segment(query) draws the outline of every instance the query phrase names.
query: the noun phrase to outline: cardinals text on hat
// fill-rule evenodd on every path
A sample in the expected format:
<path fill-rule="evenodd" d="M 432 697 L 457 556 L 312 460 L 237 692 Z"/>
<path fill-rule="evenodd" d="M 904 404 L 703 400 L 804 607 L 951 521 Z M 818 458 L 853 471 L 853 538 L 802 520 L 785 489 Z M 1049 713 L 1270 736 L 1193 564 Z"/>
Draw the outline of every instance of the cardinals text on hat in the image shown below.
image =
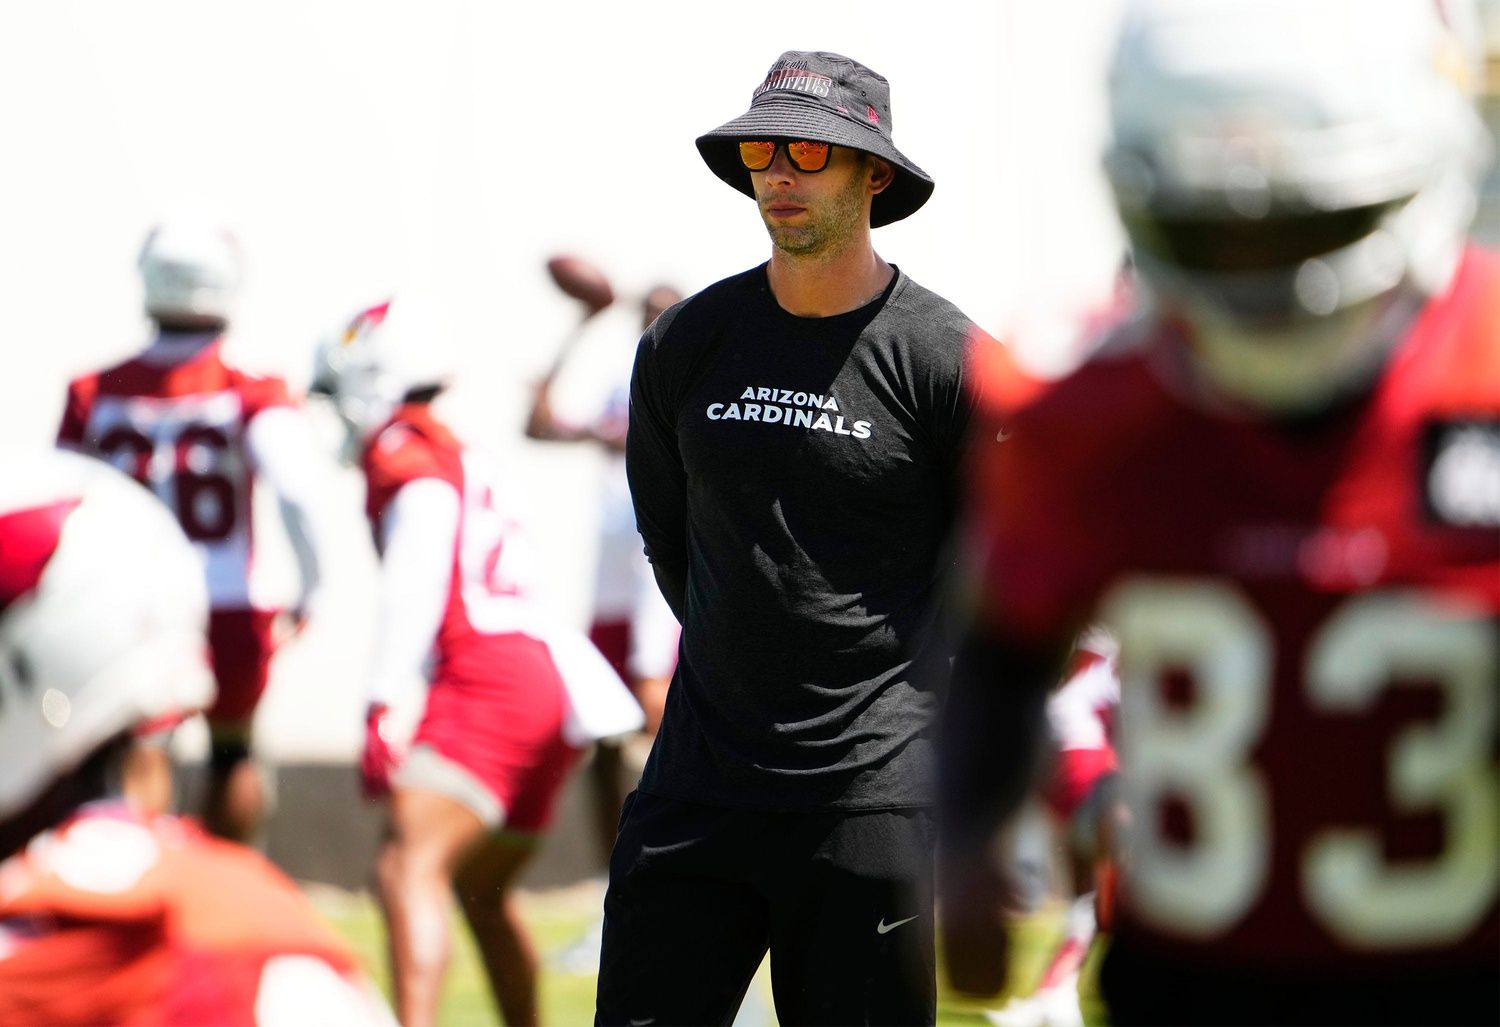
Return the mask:
<path fill-rule="evenodd" d="M 833 80 L 829 77 L 801 68 L 779 65 L 771 70 L 766 79 L 755 91 L 753 96 L 757 98 L 768 91 L 781 90 L 798 92 L 819 97 L 826 97 L 830 94 Z"/>

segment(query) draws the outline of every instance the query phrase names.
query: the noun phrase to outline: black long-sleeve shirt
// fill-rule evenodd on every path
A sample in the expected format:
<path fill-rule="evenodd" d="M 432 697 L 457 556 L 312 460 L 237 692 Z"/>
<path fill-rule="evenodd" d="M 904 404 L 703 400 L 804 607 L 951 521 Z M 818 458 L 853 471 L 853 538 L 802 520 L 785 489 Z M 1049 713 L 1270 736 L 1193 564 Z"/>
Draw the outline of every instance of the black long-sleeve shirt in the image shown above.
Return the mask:
<path fill-rule="evenodd" d="M 973 326 L 955 306 L 898 272 L 883 295 L 858 310 L 825 318 L 798 318 L 776 304 L 762 266 L 714 285 L 664 313 L 641 340 L 633 376 L 627 463 L 639 527 L 663 593 L 683 623 L 681 654 L 661 729 L 642 778 L 641 789 L 690 801 L 764 809 L 873 808 L 924 805 L 931 800 L 933 757 L 928 732 L 939 699 L 911 673 L 914 663 L 936 657 L 938 603 L 956 496 L 955 478 L 971 406 L 963 385 L 964 349 Z"/>

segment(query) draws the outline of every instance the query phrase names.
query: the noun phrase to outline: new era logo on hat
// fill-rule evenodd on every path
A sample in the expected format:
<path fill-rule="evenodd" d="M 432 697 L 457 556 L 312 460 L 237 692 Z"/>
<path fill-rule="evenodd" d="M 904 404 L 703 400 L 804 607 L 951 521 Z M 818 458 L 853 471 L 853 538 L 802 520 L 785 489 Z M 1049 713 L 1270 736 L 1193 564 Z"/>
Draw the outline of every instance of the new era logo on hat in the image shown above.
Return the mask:
<path fill-rule="evenodd" d="M 883 77 L 856 61 L 834 53 L 788 51 L 775 61 L 763 82 L 753 92 L 750 111 L 695 140 L 701 156 L 718 177 L 746 195 L 754 195 L 749 175 L 738 157 L 737 143 L 741 140 L 775 138 L 809 139 L 872 153 L 890 162 L 896 173 L 892 184 L 872 199 L 871 227 L 878 227 L 907 217 L 925 203 L 935 187 L 931 177 L 894 147 L 888 83 Z"/>

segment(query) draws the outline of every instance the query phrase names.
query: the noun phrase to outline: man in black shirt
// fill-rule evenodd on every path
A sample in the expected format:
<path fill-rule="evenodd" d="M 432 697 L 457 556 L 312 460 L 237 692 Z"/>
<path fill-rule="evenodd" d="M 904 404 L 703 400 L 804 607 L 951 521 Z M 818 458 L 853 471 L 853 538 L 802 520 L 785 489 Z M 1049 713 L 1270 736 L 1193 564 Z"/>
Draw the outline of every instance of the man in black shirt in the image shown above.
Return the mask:
<path fill-rule="evenodd" d="M 935 1015 L 931 873 L 931 719 L 938 701 L 912 669 L 941 658 L 936 622 L 960 451 L 971 408 L 963 386 L 964 350 L 974 326 L 953 305 L 917 284 L 874 252 L 869 230 L 913 214 L 931 195 L 933 180 L 892 145 L 888 83 L 869 69 L 837 54 L 788 52 L 776 61 L 746 114 L 696 140 L 702 157 L 720 178 L 756 200 L 773 244 L 770 262 L 714 285 L 661 314 L 641 340 L 633 377 L 627 463 L 637 518 L 660 588 L 683 624 L 681 653 L 659 734 L 640 784 L 627 804 L 611 863 L 596 1020 L 604 1024 L 730 1023 L 768 946 L 778 1015 L 783 1023 L 932 1023 Z"/>

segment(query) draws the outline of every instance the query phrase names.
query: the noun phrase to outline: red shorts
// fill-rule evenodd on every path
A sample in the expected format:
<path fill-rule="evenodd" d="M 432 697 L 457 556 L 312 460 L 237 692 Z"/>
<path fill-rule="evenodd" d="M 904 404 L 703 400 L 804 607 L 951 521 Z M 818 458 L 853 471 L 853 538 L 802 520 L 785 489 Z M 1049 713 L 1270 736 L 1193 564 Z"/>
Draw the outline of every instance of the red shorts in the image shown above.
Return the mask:
<path fill-rule="evenodd" d="M 1056 754 L 1056 763 L 1044 795 L 1048 806 L 1059 820 L 1066 821 L 1073 817 L 1102 778 L 1118 770 L 1118 762 L 1113 748 L 1098 749 L 1067 749 Z"/>
<path fill-rule="evenodd" d="M 490 671 L 483 680 L 439 677 L 430 688 L 424 713 L 413 740 L 413 750 L 424 746 L 461 770 L 499 805 L 497 822 L 512 830 L 535 832 L 550 824 L 556 797 L 582 752 L 563 740 L 563 725 L 569 707 L 564 685 L 545 643 L 525 635 L 510 634 L 485 638 L 484 666 Z M 397 773 L 397 786 L 426 787 L 425 781 Z M 487 809 L 475 809 L 484 821 L 495 819 Z M 473 653 L 464 663 L 474 666 Z M 465 805 L 488 805 L 482 801 Z"/>
<path fill-rule="evenodd" d="M 275 612 L 249 609 L 216 609 L 211 612 L 209 627 L 210 663 L 218 685 L 217 699 L 205 713 L 211 727 L 248 727 L 260 698 L 267 685 L 274 647 L 272 640 Z"/>
<path fill-rule="evenodd" d="M 627 670 L 632 638 L 632 627 L 629 619 L 595 620 L 590 626 L 588 635 L 589 639 L 610 664 L 623 681 L 630 683 L 631 677 Z"/>

